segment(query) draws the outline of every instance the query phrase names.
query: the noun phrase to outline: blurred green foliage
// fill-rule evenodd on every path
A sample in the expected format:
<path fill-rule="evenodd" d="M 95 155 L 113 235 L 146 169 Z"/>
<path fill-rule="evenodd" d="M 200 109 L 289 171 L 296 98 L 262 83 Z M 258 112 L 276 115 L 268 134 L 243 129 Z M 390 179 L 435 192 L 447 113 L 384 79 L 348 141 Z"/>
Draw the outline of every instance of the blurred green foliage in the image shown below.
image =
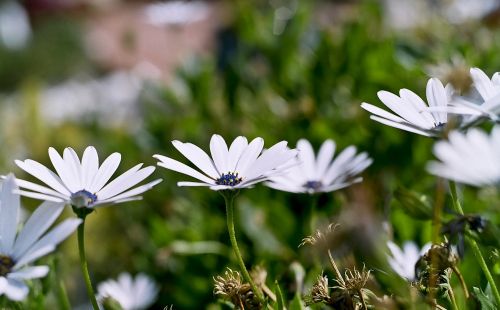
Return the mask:
<path fill-rule="evenodd" d="M 334 139 L 339 150 L 353 144 L 374 158 L 374 163 L 364 174 L 364 182 L 341 191 L 314 197 L 279 192 L 260 186 L 242 192 L 237 200 L 237 230 L 243 254 L 248 265 L 260 264 L 268 270 L 269 287 L 279 282 L 284 299 L 290 301 L 295 297 L 292 264 L 298 262 L 306 269 L 306 291 L 320 272 L 328 269 L 324 255 L 306 247 L 297 248 L 302 238 L 312 233 L 311 223 L 326 224 L 331 221 L 340 222 L 341 232 L 332 250 L 343 266 L 366 264 L 380 284 L 373 290 L 380 296 L 393 293 L 408 294 L 385 261 L 385 240 L 394 238 L 398 244 L 410 239 L 422 244 L 430 240 L 430 222 L 412 217 L 403 204 L 393 203 L 393 192 L 399 185 L 402 192 L 432 204 L 436 187 L 435 179 L 426 173 L 425 165 L 432 157 L 433 140 L 408 133 L 373 122 L 359 106 L 364 101 L 381 105 L 376 95 L 379 90 L 397 91 L 406 87 L 424 96 L 427 66 L 447 63 L 459 54 L 467 65 L 480 67 L 491 73 L 500 66 L 500 33 L 475 22 L 451 26 L 441 21 L 408 33 L 394 33 L 384 26 L 380 5 L 372 0 L 352 4 L 355 12 L 352 17 L 325 25 L 315 19 L 322 2 L 300 1 L 293 17 L 287 21 L 282 34 L 273 34 L 273 10 L 264 2 L 239 1 L 232 4 L 233 22 L 221 32 L 218 51 L 210 56 L 193 58 L 178 69 L 175 82 L 168 85 L 149 84 L 145 87 L 140 104 L 141 128 L 132 132 L 126 128 L 105 128 L 97 122 L 64 123 L 55 127 L 44 122 L 37 107 L 37 97 L 42 86 L 64 79 L 77 72 L 97 72 L 83 52 L 79 25 L 66 19 L 54 18 L 38 22 L 31 44 L 22 52 L 0 51 L 0 88 L 7 92 L 15 90 L 23 94 L 17 104 L 21 113 L 14 119 L 4 119 L 2 139 L 7 148 L 2 152 L 3 170 L 22 174 L 12 164 L 15 154 L 22 154 L 48 165 L 47 146 L 53 146 L 60 150 L 67 145 L 82 151 L 86 145 L 96 145 L 102 158 L 115 151 L 123 153 L 121 172 L 138 162 L 156 163 L 150 156 L 157 153 L 183 160 L 170 143 L 174 139 L 191 142 L 207 150 L 211 135 L 218 132 L 229 141 L 239 135 L 264 138 L 268 146 L 285 139 L 293 147 L 298 139 L 305 137 L 317 147 L 326 139 Z M 143 201 L 98 210 L 88 218 L 88 260 L 96 283 L 125 271 L 149 273 L 161 285 L 161 293 L 155 308 L 173 304 L 175 309 L 219 308 L 212 293 L 214 276 L 223 273 L 226 266 L 235 267 L 225 225 L 224 202 L 219 194 L 203 188 L 177 188 L 176 182 L 187 178 L 159 168 L 155 175 L 165 180 L 145 196 Z M 481 191 L 465 188 L 463 194 L 465 212 L 481 213 L 494 225 L 498 224 L 498 192 L 490 189 Z M 75 264 L 76 242 L 65 243 L 67 281 L 74 304 L 84 301 L 83 284 Z M 463 272 L 469 286 L 486 287 L 470 252 L 466 251 Z M 453 218 L 453 213 L 446 211 L 446 218 Z M 24 200 L 31 208 L 37 203 Z"/>

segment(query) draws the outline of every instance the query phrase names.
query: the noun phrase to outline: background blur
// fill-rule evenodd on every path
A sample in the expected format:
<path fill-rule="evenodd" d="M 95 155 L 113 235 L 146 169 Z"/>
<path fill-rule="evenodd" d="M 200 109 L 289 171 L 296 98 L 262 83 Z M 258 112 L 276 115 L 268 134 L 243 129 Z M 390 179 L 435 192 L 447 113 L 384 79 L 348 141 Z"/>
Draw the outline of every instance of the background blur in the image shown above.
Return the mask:
<path fill-rule="evenodd" d="M 12 171 L 20 177 L 29 178 L 13 164 L 14 159 L 32 158 L 50 166 L 46 150 L 52 145 L 60 151 L 70 145 L 80 154 L 88 144 L 97 147 L 102 160 L 114 151 L 122 153 L 121 173 L 138 162 L 154 165 L 153 153 L 183 159 L 169 142 L 175 139 L 192 142 L 207 150 L 211 134 L 218 133 L 230 141 L 239 135 L 264 138 L 267 146 L 286 139 L 293 148 L 299 138 L 308 138 L 317 148 L 326 138 L 335 140 L 340 150 L 352 144 L 371 155 L 375 162 L 364 174 L 365 182 L 340 191 L 314 197 L 278 192 L 262 186 L 241 192 L 237 200 L 238 234 L 246 263 L 266 267 L 271 284 L 274 279 L 293 297 L 295 277 L 305 270 L 305 292 L 320 272 L 328 268 L 323 256 L 306 247 L 297 248 L 303 237 L 312 233 L 308 220 L 314 203 L 318 226 L 334 221 L 342 224 L 332 249 L 343 267 L 366 263 L 379 283 L 372 288 L 379 296 L 395 291 L 400 283 L 387 266 L 385 240 L 427 242 L 430 238 L 430 223 L 413 218 L 391 198 L 398 185 L 433 197 L 436 181 L 424 171 L 434 140 L 374 123 L 360 106 L 363 101 L 382 106 L 375 94 L 382 89 L 394 92 L 407 87 L 425 98 L 425 83 L 433 75 L 465 92 L 470 87 L 469 67 L 480 67 L 490 75 L 500 69 L 500 9 L 498 0 L 468 0 L 305 1 L 293 0 L 221 1 L 28 0 L 24 1 L 3 0 L 0 4 L 0 163 L 2 174 Z M 87 219 L 87 257 L 96 284 L 123 271 L 148 273 L 161 285 L 160 297 L 153 309 L 173 304 L 175 309 L 220 308 L 212 293 L 214 276 L 223 273 L 226 266 L 234 266 L 225 225 L 224 201 L 220 195 L 205 188 L 177 188 L 176 182 L 187 178 L 161 168 L 154 173 L 165 181 L 144 195 L 144 200 L 98 210 Z M 86 294 L 77 261 L 76 237 L 64 243 L 59 261 L 74 306 L 86 303 Z M 464 195 L 466 211 L 482 213 L 497 224 L 499 203 L 493 190 L 478 192 L 466 188 Z M 478 277 L 471 254 L 466 252 L 464 275 L 470 284 L 486 286 Z M 32 209 L 39 202 L 23 198 L 26 209 Z"/>

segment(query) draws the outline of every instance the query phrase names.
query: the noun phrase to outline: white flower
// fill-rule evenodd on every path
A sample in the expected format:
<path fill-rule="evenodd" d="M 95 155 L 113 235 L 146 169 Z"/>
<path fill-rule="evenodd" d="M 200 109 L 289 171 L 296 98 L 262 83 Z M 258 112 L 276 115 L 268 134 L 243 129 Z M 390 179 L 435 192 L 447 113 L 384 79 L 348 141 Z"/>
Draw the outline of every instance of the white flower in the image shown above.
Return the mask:
<path fill-rule="evenodd" d="M 390 255 L 387 255 L 389 264 L 394 271 L 400 276 L 410 281 L 415 280 L 415 265 L 422 255 L 426 253 L 431 247 L 430 243 L 425 244 L 420 251 L 417 245 L 413 242 L 409 241 L 405 242 L 402 249 L 397 246 L 394 242 L 388 240 L 387 245 L 391 253 Z"/>
<path fill-rule="evenodd" d="M 98 287 L 98 299 L 101 303 L 106 298 L 111 298 L 118 302 L 124 310 L 136 310 L 145 309 L 155 302 L 158 294 L 159 290 L 155 282 L 149 277 L 143 274 L 137 274 L 134 280 L 129 273 L 121 273 L 119 276 L 117 281 L 113 280 L 108 280 L 99 284 Z"/>
<path fill-rule="evenodd" d="M 361 107 L 373 114 L 370 118 L 383 124 L 411 132 L 426 136 L 438 136 L 444 128 L 448 120 L 448 115 L 446 111 L 429 111 L 428 107 L 444 108 L 449 105 L 452 99 L 453 90 L 450 84 L 445 88 L 439 79 L 431 78 L 427 84 L 426 92 L 428 105 L 417 95 L 413 92 L 407 89 L 401 89 L 398 96 L 386 91 L 379 91 L 377 94 L 379 98 L 394 114 L 368 103 L 362 103 Z"/>
<path fill-rule="evenodd" d="M 190 143 L 183 143 L 179 141 L 171 141 L 175 148 L 179 151 L 194 165 L 204 173 L 201 173 L 183 163 L 162 155 L 153 155 L 160 160 L 159 166 L 188 175 L 197 179 L 202 182 L 179 182 L 177 186 L 208 186 L 213 190 L 235 189 L 250 187 L 255 184 L 266 180 L 270 177 L 284 172 L 289 166 L 298 151 L 288 149 L 286 141 L 279 142 L 267 150 L 263 151 L 264 142 L 262 138 L 256 138 L 248 144 L 246 137 L 238 136 L 228 149 L 225 140 L 219 135 L 213 135 L 210 142 L 211 158 L 200 148 Z"/>
<path fill-rule="evenodd" d="M 57 202 L 64 202 L 76 207 L 94 208 L 103 204 L 114 203 L 140 199 L 138 195 L 150 189 L 161 181 L 161 178 L 136 188 L 130 189 L 153 173 L 156 167 L 150 166 L 141 169 L 142 164 L 136 165 L 106 185 L 118 167 L 122 156 L 118 153 L 113 153 L 99 166 L 98 155 L 94 147 L 88 146 L 84 152 L 81 162 L 73 149 L 68 147 L 64 151 L 62 158 L 52 146 L 48 151 L 50 159 L 57 173 L 56 174 L 38 162 L 28 159 L 24 161 L 15 160 L 15 163 L 23 170 L 45 183 L 48 187 L 39 185 L 28 181 L 16 179 L 17 186 L 27 190 L 19 190 L 20 194 L 29 197 Z"/>
<path fill-rule="evenodd" d="M 326 140 L 322 145 L 316 158 L 313 149 L 309 141 L 302 139 L 297 142 L 298 157 L 296 165 L 292 167 L 284 174 L 271 177 L 270 182 L 266 182 L 266 185 L 279 190 L 297 193 L 307 193 L 328 192 L 340 189 L 362 180 L 362 178 L 356 176 L 371 164 L 373 160 L 368 157 L 367 153 L 356 154 L 356 148 L 353 146 L 349 146 L 334 159 L 335 147 L 335 143 L 331 140 Z"/>
<path fill-rule="evenodd" d="M 456 131 L 450 132 L 448 141 L 440 141 L 435 144 L 434 149 L 434 153 L 440 162 L 433 161 L 429 163 L 427 169 L 432 174 L 463 183 L 476 186 L 494 185 L 500 183 L 500 126 L 495 126 L 490 135 L 476 128 L 470 129 L 466 134 Z"/>
<path fill-rule="evenodd" d="M 47 233 L 47 231 L 64 209 L 64 203 L 44 202 L 37 208 L 26 222 L 21 230 L 17 233 L 19 225 L 20 201 L 19 195 L 12 192 L 17 188 L 13 175 L 8 175 L 3 183 L 0 200 L 0 295 L 5 294 L 10 300 L 19 301 L 25 299 L 29 290 L 24 280 L 39 278 L 46 276 L 49 271 L 49 266 L 26 266 L 41 257 L 55 250 L 56 245 L 66 239 L 81 223 L 81 219 L 67 219 Z"/>

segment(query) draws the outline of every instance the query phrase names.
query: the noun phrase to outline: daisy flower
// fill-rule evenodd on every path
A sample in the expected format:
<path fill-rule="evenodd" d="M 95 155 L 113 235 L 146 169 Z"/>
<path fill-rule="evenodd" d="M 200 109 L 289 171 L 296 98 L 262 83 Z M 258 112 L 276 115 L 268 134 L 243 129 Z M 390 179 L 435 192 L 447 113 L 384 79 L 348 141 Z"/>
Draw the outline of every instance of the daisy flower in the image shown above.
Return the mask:
<path fill-rule="evenodd" d="M 476 128 L 470 129 L 466 134 L 456 131 L 449 133 L 449 141 L 440 141 L 435 144 L 433 151 L 435 155 L 440 161 L 433 161 L 428 164 L 427 169 L 430 173 L 448 179 L 475 186 L 483 186 L 500 184 L 500 126 L 495 126 L 490 135 Z"/>
<path fill-rule="evenodd" d="M 444 87 L 440 80 L 436 78 L 432 78 L 427 82 L 426 93 L 428 104 L 425 103 L 420 97 L 410 90 L 406 89 L 401 89 L 398 96 L 392 93 L 385 91 L 379 91 L 377 94 L 379 98 L 393 113 L 389 112 L 371 104 L 365 102 L 361 104 L 362 108 L 373 114 L 370 118 L 383 124 L 407 131 L 426 136 L 439 136 L 448 121 L 448 115 L 446 111 L 428 111 L 429 107 L 444 109 L 449 105 L 452 99 L 453 89 L 450 84 Z"/>
<path fill-rule="evenodd" d="M 394 271 L 400 276 L 410 281 L 415 280 L 415 266 L 420 257 L 426 253 L 431 247 L 430 243 L 425 244 L 420 250 L 413 241 L 408 241 L 404 243 L 402 249 L 392 241 L 388 241 L 387 245 L 390 251 L 390 255 L 387 255 L 389 264 Z"/>
<path fill-rule="evenodd" d="M 23 189 L 18 192 L 25 196 L 37 199 L 68 203 L 77 208 L 93 208 L 105 204 L 122 202 L 141 199 L 139 195 L 161 182 L 161 178 L 138 187 L 132 188 L 153 173 L 156 167 L 150 166 L 141 169 L 143 164 L 138 164 L 110 182 L 108 182 L 117 169 L 121 160 L 120 153 L 112 153 L 100 166 L 97 152 L 94 147 L 90 146 L 85 149 L 81 162 L 73 149 L 69 147 L 65 149 L 62 156 L 51 146 L 48 151 L 49 156 L 56 173 L 53 172 L 43 165 L 35 161 L 28 159 L 24 161 L 16 160 L 15 163 L 26 172 L 43 182 L 46 186 L 37 184 L 24 180 L 17 179 L 16 184 Z"/>
<path fill-rule="evenodd" d="M 159 288 L 151 278 L 144 274 L 140 274 L 136 275 L 135 280 L 129 273 L 121 273 L 119 276 L 117 281 L 113 280 L 108 280 L 99 284 L 98 287 L 98 299 L 101 303 L 105 302 L 106 298 L 111 298 L 120 304 L 121 307 L 125 310 L 136 310 L 145 309 L 155 302 L 159 291 Z"/>
<path fill-rule="evenodd" d="M 348 147 L 335 158 L 334 155 L 336 146 L 334 141 L 330 140 L 326 140 L 322 145 L 316 157 L 313 148 L 308 140 L 302 139 L 297 142 L 298 157 L 296 158 L 297 164 L 291 168 L 284 174 L 271 177 L 269 182 L 265 182 L 268 186 L 276 189 L 296 193 L 309 193 L 328 192 L 340 189 L 362 180 L 362 177 L 355 177 L 372 163 L 372 159 L 368 157 L 367 153 L 356 154 L 356 149 L 353 145 Z"/>
<path fill-rule="evenodd" d="M 18 233 L 20 209 L 20 195 L 13 193 L 17 188 L 14 177 L 9 174 L 3 182 L 0 201 L 0 295 L 4 295 L 11 300 L 18 301 L 25 299 L 29 291 L 28 287 L 23 281 L 46 276 L 49 271 L 49 266 L 27 266 L 37 259 L 54 251 L 56 246 L 70 235 L 82 221 L 78 219 L 67 219 L 47 233 L 49 227 L 53 224 L 64 209 L 64 203 L 44 202 L 38 207 L 24 224 L 23 228 Z"/>
<path fill-rule="evenodd" d="M 198 180 L 200 182 L 178 182 L 178 186 L 207 186 L 214 190 L 237 189 L 250 187 L 257 183 L 264 181 L 273 176 L 282 173 L 291 166 L 293 158 L 297 155 L 297 151 L 289 149 L 285 141 L 280 142 L 268 149 L 263 151 L 264 141 L 261 137 L 256 138 L 249 143 L 245 137 L 239 136 L 234 140 L 229 148 L 223 138 L 219 135 L 213 135 L 210 142 L 211 157 L 201 149 L 194 144 L 177 141 L 172 141 L 173 146 L 186 157 L 200 172 L 180 162 L 165 156 L 159 155 L 152 156 L 160 160 L 159 166 L 188 175 Z"/>

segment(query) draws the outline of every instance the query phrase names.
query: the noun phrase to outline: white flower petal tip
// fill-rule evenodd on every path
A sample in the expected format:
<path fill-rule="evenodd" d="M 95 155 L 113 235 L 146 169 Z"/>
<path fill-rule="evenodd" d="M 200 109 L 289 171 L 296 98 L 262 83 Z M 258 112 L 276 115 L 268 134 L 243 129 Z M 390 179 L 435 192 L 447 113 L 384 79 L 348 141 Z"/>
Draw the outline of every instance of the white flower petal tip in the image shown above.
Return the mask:
<path fill-rule="evenodd" d="M 433 161 L 427 164 L 427 170 L 432 174 L 461 183 L 479 187 L 488 186 L 494 186 L 500 183 L 500 142 L 500 126 L 495 126 L 490 135 L 476 128 L 470 129 L 467 133 L 463 133 L 456 131 L 450 132 L 448 141 L 439 141 L 434 145 L 433 152 L 439 161 Z"/>
<path fill-rule="evenodd" d="M 401 89 L 398 95 L 385 91 L 379 91 L 377 95 L 384 105 L 389 108 L 390 112 L 368 103 L 363 102 L 360 107 L 371 113 L 370 119 L 392 127 L 425 136 L 440 136 L 448 120 L 448 111 L 446 108 L 452 105 L 452 91 L 450 91 L 450 86 L 444 87 L 440 80 L 436 78 L 432 78 L 428 81 L 426 90 L 427 104 L 417 95 L 413 92 L 407 89 Z M 430 107 L 435 110 L 429 110 Z"/>
<path fill-rule="evenodd" d="M 145 185 L 134 187 L 151 175 L 157 169 L 153 166 L 143 167 L 141 163 L 133 167 L 110 182 L 111 178 L 118 168 L 121 161 L 121 155 L 115 152 L 105 159 L 100 166 L 97 152 L 94 146 L 89 146 L 84 151 L 81 160 L 73 149 L 68 147 L 64 149 L 62 156 L 52 147 L 48 148 L 49 157 L 56 172 L 54 172 L 37 162 L 29 159 L 22 161 L 16 160 L 15 163 L 22 169 L 45 184 L 41 185 L 24 180 L 16 180 L 17 185 L 21 188 L 17 193 L 32 198 L 57 202 L 64 202 L 76 207 L 92 208 L 107 204 L 116 203 L 138 199 L 134 197 L 150 189 L 161 181 L 156 180 Z"/>
<path fill-rule="evenodd" d="M 284 172 L 271 175 L 269 181 L 265 183 L 269 187 L 280 190 L 295 193 L 307 193 L 312 194 L 322 192 L 329 192 L 344 188 L 361 181 L 361 179 L 358 175 L 371 165 L 372 159 L 368 157 L 367 153 L 362 153 L 356 154 L 356 147 L 350 146 L 335 157 L 335 143 L 331 140 L 326 140 L 320 148 L 316 157 L 309 141 L 305 139 L 300 139 L 297 144 L 298 155 L 292 159 L 288 166 L 291 167 Z"/>
<path fill-rule="evenodd" d="M 430 243 L 425 244 L 420 250 L 413 241 L 408 241 L 404 243 L 402 249 L 392 241 L 388 241 L 387 244 L 390 254 L 387 254 L 388 262 L 392 269 L 401 277 L 409 281 L 415 281 L 415 266 L 419 259 L 423 255 L 430 249 L 431 245 Z"/>
<path fill-rule="evenodd" d="M 0 295 L 4 295 L 9 299 L 15 301 L 23 301 L 28 294 L 29 288 L 23 281 L 46 276 L 49 271 L 48 266 L 26 266 L 41 257 L 55 250 L 56 246 L 67 238 L 77 227 L 81 223 L 81 219 L 68 219 L 51 230 L 49 230 L 64 209 L 64 204 L 51 202 L 44 202 L 34 211 L 18 232 L 18 227 L 21 226 L 19 213 L 20 207 L 20 198 L 17 192 L 17 180 L 10 174 L 4 179 L 0 196 L 0 258 L 2 262 L 2 273 L 0 277 Z"/>
<path fill-rule="evenodd" d="M 129 273 L 121 273 L 117 280 L 108 280 L 99 284 L 97 298 L 100 303 L 105 303 L 107 298 L 110 298 L 119 303 L 124 310 L 139 310 L 146 309 L 152 305 L 156 301 L 159 291 L 157 284 L 148 276 L 144 274 L 138 274 L 134 279 Z"/>
<path fill-rule="evenodd" d="M 254 139 L 249 143 L 246 137 L 238 136 L 229 146 L 220 135 L 214 134 L 209 143 L 210 155 L 198 147 L 190 143 L 184 143 L 176 140 L 172 141 L 173 146 L 189 161 L 192 167 L 166 156 L 156 154 L 152 156 L 159 160 L 158 166 L 184 174 L 196 179 L 196 182 L 178 182 L 178 186 L 203 186 L 215 190 L 234 190 L 244 188 L 249 188 L 258 183 L 268 180 L 271 176 L 280 174 L 290 168 L 290 164 L 297 155 L 297 151 L 288 148 L 284 140 L 263 151 L 264 140 L 259 137 Z"/>

